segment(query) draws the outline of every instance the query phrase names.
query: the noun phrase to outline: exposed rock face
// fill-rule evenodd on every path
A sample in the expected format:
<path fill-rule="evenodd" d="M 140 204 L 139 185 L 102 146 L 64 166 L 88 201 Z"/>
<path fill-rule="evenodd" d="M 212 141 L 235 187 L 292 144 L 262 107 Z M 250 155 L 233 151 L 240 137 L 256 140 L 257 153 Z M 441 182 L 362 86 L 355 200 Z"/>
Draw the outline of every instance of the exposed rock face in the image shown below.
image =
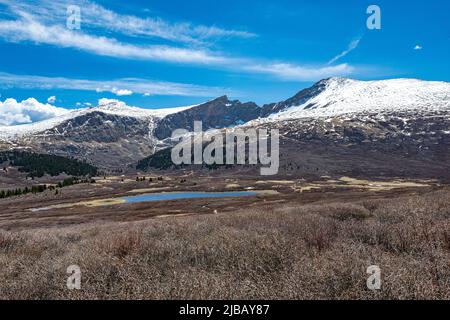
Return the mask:
<path fill-rule="evenodd" d="M 227 96 L 223 96 L 206 103 L 166 117 L 159 122 L 154 132 L 156 138 L 163 139 L 170 137 L 173 130 L 181 128 L 193 131 L 194 121 L 202 121 L 203 130 L 207 130 L 213 128 L 225 128 L 242 124 L 259 117 L 261 109 L 254 102 L 242 103 L 238 100 L 230 101 Z"/>
<path fill-rule="evenodd" d="M 149 134 L 149 121 L 132 117 L 122 116 L 97 112 L 94 112 L 76 117 L 63 122 L 52 128 L 31 136 L 26 136 L 17 141 L 18 145 L 26 146 L 35 152 L 47 153 L 69 157 L 73 157 L 93 163 L 102 168 L 113 167 L 125 167 L 131 164 L 140 158 L 152 153 L 154 145 Z"/>
<path fill-rule="evenodd" d="M 66 121 L 51 129 L 44 132 L 45 136 L 52 136 L 57 139 L 68 140 L 72 142 L 86 142 L 109 143 L 116 142 L 124 138 L 132 136 L 145 136 L 149 134 L 148 126 L 148 122 L 136 118 L 103 113 L 99 112 L 93 112 Z"/>

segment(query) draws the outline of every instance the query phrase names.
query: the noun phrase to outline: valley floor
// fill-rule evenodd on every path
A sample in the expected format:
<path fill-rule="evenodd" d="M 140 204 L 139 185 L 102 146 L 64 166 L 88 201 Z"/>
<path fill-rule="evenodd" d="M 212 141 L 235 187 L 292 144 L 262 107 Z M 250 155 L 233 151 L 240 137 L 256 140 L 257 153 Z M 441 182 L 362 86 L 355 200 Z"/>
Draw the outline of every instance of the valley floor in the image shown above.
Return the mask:
<path fill-rule="evenodd" d="M 376 180 L 372 181 L 347 177 L 323 177 L 314 182 L 297 179 L 263 180 L 241 177 L 155 176 L 139 182 L 131 177 L 98 177 L 95 184 L 83 184 L 65 188 L 57 195 L 50 191 L 0 200 L 0 299 L 312 299 L 450 299 L 450 188 L 435 181 Z M 186 190 L 193 191 L 211 191 L 264 190 L 255 196 L 239 198 L 197 199 L 128 204 L 105 201 L 128 195 Z M 72 265 L 79 265 L 82 275 L 81 290 L 67 290 L 67 268 Z M 381 290 L 367 290 L 367 268 L 373 265 L 380 267 L 382 277 Z"/>

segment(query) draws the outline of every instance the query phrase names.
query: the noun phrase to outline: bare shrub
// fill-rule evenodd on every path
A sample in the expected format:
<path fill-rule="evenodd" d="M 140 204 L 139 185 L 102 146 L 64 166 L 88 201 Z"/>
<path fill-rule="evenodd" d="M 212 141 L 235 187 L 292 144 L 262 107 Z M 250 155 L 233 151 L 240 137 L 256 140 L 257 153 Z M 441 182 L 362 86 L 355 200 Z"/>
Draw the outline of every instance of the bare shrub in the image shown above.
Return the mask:
<path fill-rule="evenodd" d="M 316 215 L 307 215 L 301 220 L 303 227 L 302 238 L 305 242 L 306 246 L 309 250 L 313 250 L 322 251 L 330 248 L 337 235 L 336 230 L 336 226 L 335 222 L 328 218 Z"/>
<path fill-rule="evenodd" d="M 0 231 L 0 252 L 6 253 L 12 251 L 17 247 L 23 244 L 25 240 L 23 236 L 19 234 L 15 234 L 8 232 L 4 232 Z"/>
<path fill-rule="evenodd" d="M 103 249 L 106 252 L 112 254 L 112 256 L 118 258 L 123 259 L 127 256 L 137 251 L 141 243 L 141 230 L 131 230 L 125 232 L 115 233 L 102 240 L 99 244 L 99 248 Z"/>
<path fill-rule="evenodd" d="M 60 229 L 37 229 L 21 232 L 0 231 L 0 299 L 7 299 L 430 299 L 450 299 L 450 237 L 449 192 L 439 191 L 428 194 L 378 200 L 372 202 L 314 204 L 275 208 L 256 208 L 231 214 L 208 215 L 149 220 L 135 223 L 100 223 Z M 66 287 L 66 268 L 74 263 L 82 269 L 82 290 L 69 291 Z M 382 290 L 374 292 L 366 288 L 366 268 L 371 265 L 379 265 L 382 271 Z"/>
<path fill-rule="evenodd" d="M 362 206 L 355 204 L 348 203 L 346 204 L 334 203 L 336 204 L 332 204 L 325 206 L 326 210 L 330 212 L 329 214 L 334 218 L 341 221 L 350 220 L 362 220 L 370 218 L 372 216 L 369 210 Z"/>

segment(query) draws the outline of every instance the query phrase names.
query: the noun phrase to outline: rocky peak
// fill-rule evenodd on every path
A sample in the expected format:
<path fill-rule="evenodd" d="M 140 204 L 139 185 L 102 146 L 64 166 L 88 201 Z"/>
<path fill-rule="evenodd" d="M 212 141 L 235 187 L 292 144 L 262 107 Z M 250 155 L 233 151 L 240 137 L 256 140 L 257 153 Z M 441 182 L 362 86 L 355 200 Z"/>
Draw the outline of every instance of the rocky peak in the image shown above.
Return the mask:
<path fill-rule="evenodd" d="M 193 130 L 194 121 L 202 121 L 204 130 L 216 128 L 223 128 L 242 124 L 251 120 L 258 118 L 260 114 L 260 108 L 253 102 L 242 103 L 238 100 L 229 100 L 227 96 L 223 96 L 208 102 L 178 113 L 170 115 L 162 119 L 158 124 L 154 133 L 157 138 L 164 139 L 171 136 L 173 130 L 181 128 L 191 131 Z"/>
<path fill-rule="evenodd" d="M 290 98 L 286 100 L 276 103 L 267 104 L 262 107 L 261 116 L 264 117 L 283 111 L 290 107 L 303 104 L 312 98 L 316 96 L 322 92 L 332 83 L 342 78 L 328 78 L 315 83 L 312 87 L 301 90 L 297 94 Z"/>

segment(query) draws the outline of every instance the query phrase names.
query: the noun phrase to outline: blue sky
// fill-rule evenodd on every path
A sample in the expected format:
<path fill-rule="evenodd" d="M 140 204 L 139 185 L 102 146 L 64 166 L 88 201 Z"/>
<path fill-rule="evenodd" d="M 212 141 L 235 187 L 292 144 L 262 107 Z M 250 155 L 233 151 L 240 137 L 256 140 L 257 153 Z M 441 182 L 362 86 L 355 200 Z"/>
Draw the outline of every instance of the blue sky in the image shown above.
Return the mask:
<path fill-rule="evenodd" d="M 41 108 L 55 106 L 68 109 L 94 105 L 102 98 L 118 99 L 130 105 L 148 108 L 169 107 L 199 103 L 224 94 L 245 101 L 254 101 L 260 104 L 282 100 L 317 81 L 332 76 L 345 76 L 358 79 L 377 79 L 408 77 L 430 80 L 450 81 L 450 23 L 448 17 L 450 2 L 441 0 L 411 1 L 350 0 L 346 1 L 254 1 L 216 0 L 200 1 L 158 0 L 98 1 L 56 0 L 30 1 L 0 0 L 0 102 L 10 97 L 19 102 L 34 97 Z M 367 6 L 377 4 L 381 10 L 381 30 L 369 30 L 366 26 Z M 72 30 L 67 27 L 67 5 L 78 5 L 81 9 L 80 30 Z M 14 120 L 2 124 L 14 124 L 27 121 Z"/>

